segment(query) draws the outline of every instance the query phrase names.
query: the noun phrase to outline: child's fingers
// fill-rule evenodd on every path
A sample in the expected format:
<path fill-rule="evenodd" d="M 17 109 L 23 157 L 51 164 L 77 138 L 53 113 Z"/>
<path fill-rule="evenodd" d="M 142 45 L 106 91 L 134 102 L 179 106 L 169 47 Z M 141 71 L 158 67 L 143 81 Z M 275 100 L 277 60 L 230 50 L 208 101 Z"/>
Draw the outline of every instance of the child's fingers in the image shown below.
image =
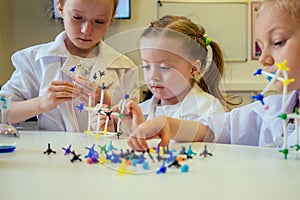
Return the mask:
<path fill-rule="evenodd" d="M 96 126 L 98 122 L 98 115 L 100 115 L 96 112 L 93 112 L 92 115 L 92 124 L 94 124 Z"/>
<path fill-rule="evenodd" d="M 171 134 L 170 129 L 168 125 L 165 125 L 161 131 L 159 135 L 161 139 L 160 144 L 160 145 L 165 146 L 167 146 L 170 142 L 171 138 Z"/>
<path fill-rule="evenodd" d="M 116 106 L 113 106 L 110 110 L 114 112 L 120 112 L 119 105 L 114 105 Z"/>
<path fill-rule="evenodd" d="M 56 99 L 66 98 L 71 99 L 76 97 L 77 96 L 73 94 L 68 92 L 56 92 L 54 96 L 55 96 Z"/>
<path fill-rule="evenodd" d="M 75 78 L 75 80 L 76 84 L 80 85 L 82 88 L 83 89 L 86 91 L 95 91 L 97 87 L 97 85 L 89 80 L 83 77 L 79 76 Z"/>
<path fill-rule="evenodd" d="M 104 118 L 101 116 L 99 120 L 99 122 L 101 126 L 105 124 L 106 122 L 106 118 Z"/>
<path fill-rule="evenodd" d="M 100 120 L 102 120 L 106 121 L 107 116 L 105 115 L 100 115 Z"/>
<path fill-rule="evenodd" d="M 84 105 L 86 105 L 87 107 L 88 103 L 88 98 L 85 96 L 80 95 L 79 97 L 80 101 L 84 103 Z"/>
<path fill-rule="evenodd" d="M 139 127 L 135 129 L 130 136 L 130 140 L 134 147 L 135 146 L 137 149 L 142 150 L 147 150 L 148 146 L 147 142 L 145 141 L 148 139 L 147 135 L 147 131 L 142 128 Z"/>
<path fill-rule="evenodd" d="M 137 150 L 138 151 L 146 151 L 148 149 L 148 145 L 145 139 L 143 138 L 138 138 L 135 136 L 131 135 L 128 140 L 127 142 L 129 146 L 133 149 Z"/>
<path fill-rule="evenodd" d="M 125 107 L 125 109 L 127 113 L 131 113 L 135 112 L 136 107 L 138 106 L 137 103 L 136 103 L 130 99 L 128 100 L 127 101 Z"/>
<path fill-rule="evenodd" d="M 74 83 L 66 81 L 58 80 L 54 80 L 50 82 L 50 85 L 57 86 L 61 86 L 59 85 L 64 86 L 74 87 Z"/>
<path fill-rule="evenodd" d="M 161 139 L 161 145 L 165 146 L 169 144 L 171 139 L 171 131 L 170 126 L 168 122 L 168 118 L 162 117 L 164 118 L 157 118 L 156 121 L 159 121 L 157 128 L 160 128 L 156 131 L 158 131 L 158 134 L 157 134 Z"/>
<path fill-rule="evenodd" d="M 128 114 L 128 113 L 125 108 L 126 106 L 126 102 L 128 101 L 123 99 L 119 101 L 121 102 L 118 103 L 118 112 L 123 112 L 123 114 Z"/>
<path fill-rule="evenodd" d="M 148 149 L 148 145 L 145 138 L 137 138 L 137 141 L 140 146 L 141 146 L 143 151 L 146 151 Z"/>
<path fill-rule="evenodd" d="M 94 106 L 99 98 L 99 94 L 97 93 L 99 90 L 98 85 L 96 83 L 92 82 L 89 80 L 83 77 L 82 77 L 79 76 L 74 79 L 75 84 L 79 89 L 80 87 L 80 97 L 82 101 L 87 102 L 88 96 L 90 94 L 92 94 L 92 102 L 91 102 L 93 106 Z"/>
<path fill-rule="evenodd" d="M 81 94 L 80 93 L 80 88 L 73 83 L 65 81 L 51 81 L 51 83 L 49 85 L 49 90 L 51 90 L 57 92 L 67 92 L 77 95 Z"/>

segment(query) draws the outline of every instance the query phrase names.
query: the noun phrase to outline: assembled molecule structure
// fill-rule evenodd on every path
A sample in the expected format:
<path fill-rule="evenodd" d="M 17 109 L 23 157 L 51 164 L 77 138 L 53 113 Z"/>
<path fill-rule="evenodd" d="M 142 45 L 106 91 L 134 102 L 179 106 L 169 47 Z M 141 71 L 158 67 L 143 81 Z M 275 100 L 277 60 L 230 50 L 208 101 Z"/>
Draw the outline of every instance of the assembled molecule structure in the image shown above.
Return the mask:
<path fill-rule="evenodd" d="M 104 126 L 103 135 L 115 135 L 119 138 L 122 134 L 120 131 L 121 119 L 125 117 L 124 116 L 123 113 L 125 108 L 125 104 L 127 99 L 129 99 L 129 95 L 127 94 L 124 95 L 124 99 L 125 101 L 122 101 L 122 103 L 120 113 L 114 112 L 109 109 L 112 109 L 104 105 L 103 104 L 104 91 L 105 87 L 103 83 L 101 87 L 102 88 L 100 98 L 100 104 L 94 107 L 91 106 L 91 98 L 92 94 L 89 94 L 88 107 L 84 106 L 83 102 L 82 102 L 77 106 L 76 107 L 79 112 L 86 111 L 88 112 L 88 121 L 87 130 L 84 132 L 88 134 L 92 133 L 91 129 L 91 117 L 93 113 L 98 113 L 97 122 L 97 126 L 95 131 L 93 131 L 94 134 L 97 140 L 101 132 L 100 129 L 100 119 L 101 115 L 107 116 L 106 117 L 106 121 Z M 107 130 L 108 124 L 112 116 L 113 116 L 118 119 L 117 124 L 117 129 L 116 133 L 108 133 Z"/>
<path fill-rule="evenodd" d="M 290 146 L 290 148 L 294 148 L 297 152 L 298 151 L 300 150 L 299 140 L 298 135 L 299 135 L 298 130 L 298 119 L 300 119 L 300 116 L 297 108 L 294 113 L 286 113 L 286 107 L 287 107 L 286 103 L 287 89 L 289 84 L 295 81 L 294 79 L 289 79 L 287 73 L 290 69 L 286 66 L 287 60 L 285 60 L 281 63 L 277 63 L 274 65 L 278 68 L 275 74 L 273 74 L 263 71 L 262 69 L 258 69 L 254 74 L 254 76 L 259 75 L 263 75 L 267 76 L 268 84 L 262 92 L 252 97 L 254 99 L 259 100 L 264 107 L 265 110 L 268 110 L 269 106 L 265 104 L 264 99 L 264 95 L 270 88 L 277 79 L 279 81 L 283 83 L 282 100 L 281 113 L 278 117 L 282 119 L 283 134 L 283 138 L 284 140 L 282 148 L 282 149 L 278 151 L 284 154 L 284 158 L 287 159 L 287 156 L 289 152 L 289 150 L 287 142 L 287 119 L 294 119 L 296 132 L 296 144 Z M 278 76 L 283 73 L 283 77 Z"/>
<path fill-rule="evenodd" d="M 100 100 L 98 105 L 94 107 L 92 107 L 92 93 L 88 93 L 88 105 L 86 106 L 85 107 L 83 102 L 76 106 L 76 109 L 80 112 L 86 111 L 88 114 L 88 119 L 87 130 L 83 132 L 88 134 L 92 133 L 96 138 L 97 140 L 100 135 L 111 136 L 117 136 L 118 138 L 123 134 L 120 132 L 120 128 L 121 118 L 123 118 L 124 117 L 123 112 L 125 107 L 123 105 L 120 113 L 114 112 L 111 111 L 110 108 L 103 104 L 105 94 L 105 90 L 109 88 L 111 84 L 106 86 L 104 82 L 102 82 L 102 84 L 98 87 L 101 89 Z M 82 71 L 89 71 L 89 74 L 93 66 L 90 66 L 89 63 L 84 63 L 84 61 L 80 60 L 78 64 L 70 68 L 68 74 L 69 75 L 74 78 L 74 82 L 76 85 L 76 77 L 79 76 L 84 76 L 87 74 L 82 74 Z M 116 118 L 118 118 L 117 125 L 117 130 L 115 133 L 109 132 L 107 130 L 108 123 L 112 116 Z M 97 81 L 99 84 L 106 72 L 98 70 L 98 72 L 94 72 L 94 75 L 92 76 L 93 82 Z M 96 130 L 91 131 L 91 117 L 93 113 L 98 113 L 97 125 Z M 105 126 L 103 131 L 100 131 L 100 121 L 101 115 L 107 116 L 106 117 L 106 121 Z M 129 96 L 130 95 L 126 94 L 125 93 L 124 98 L 128 100 Z M 84 68 L 85 70 L 82 69 Z"/>

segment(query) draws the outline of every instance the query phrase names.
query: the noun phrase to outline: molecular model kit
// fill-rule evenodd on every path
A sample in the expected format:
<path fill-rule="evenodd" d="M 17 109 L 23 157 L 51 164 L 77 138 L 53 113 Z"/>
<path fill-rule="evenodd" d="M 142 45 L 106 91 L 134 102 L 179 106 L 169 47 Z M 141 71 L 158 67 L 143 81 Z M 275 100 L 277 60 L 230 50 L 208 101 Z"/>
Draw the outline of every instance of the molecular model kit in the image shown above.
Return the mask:
<path fill-rule="evenodd" d="M 283 142 L 282 149 L 278 151 L 284 154 L 284 158 L 287 159 L 287 155 L 290 153 L 299 153 L 300 147 L 299 143 L 298 120 L 300 117 L 299 112 L 297 106 L 295 109 L 294 113 L 286 113 L 286 109 L 287 107 L 286 103 L 287 89 L 289 84 L 295 81 L 294 79 L 289 79 L 288 76 L 287 71 L 289 71 L 289 69 L 286 65 L 287 61 L 285 60 L 281 63 L 277 63 L 274 65 L 278 68 L 275 74 L 270 73 L 266 72 L 261 69 L 258 69 L 254 74 L 254 76 L 259 75 L 264 75 L 266 76 L 269 83 L 261 93 L 254 96 L 252 98 L 260 101 L 264 107 L 265 110 L 268 110 L 269 106 L 265 104 L 264 99 L 264 95 L 270 88 L 274 83 L 276 80 L 281 82 L 283 85 L 282 98 L 281 113 L 278 117 L 282 119 L 283 137 Z M 287 128 L 287 120 L 289 119 L 293 119 L 295 124 L 295 130 L 296 144 L 291 144 L 293 145 L 288 146 L 287 137 L 288 137 Z M 278 76 L 283 73 L 283 77 Z"/>
<path fill-rule="evenodd" d="M 136 152 L 130 149 L 122 149 L 112 143 L 114 142 L 119 143 L 114 138 L 119 138 L 122 134 L 120 130 L 121 119 L 124 118 L 123 112 L 124 112 L 126 102 L 129 98 L 129 94 L 125 94 L 120 106 L 120 113 L 112 111 L 111 108 L 103 104 L 104 94 L 106 87 L 103 81 L 100 87 L 101 89 L 100 100 L 98 105 L 92 107 L 92 95 L 90 92 L 87 106 L 82 102 L 75 106 L 79 112 L 87 112 L 88 118 L 87 130 L 83 132 L 86 134 L 80 136 L 82 141 L 86 140 L 83 145 L 87 152 L 83 159 L 80 154 L 76 154 L 75 151 L 71 150 L 72 144 L 67 147 L 62 147 L 65 156 L 70 154 L 72 157 L 71 162 L 81 161 L 85 159 L 86 163 L 91 164 L 100 164 L 117 171 L 118 175 L 125 173 L 128 174 L 140 174 L 156 172 L 158 174 L 166 173 L 167 168 L 171 168 L 180 169 L 180 172 L 184 173 L 189 171 L 188 161 L 198 154 L 192 150 L 192 146 L 191 144 L 186 148 L 183 144 L 178 152 L 174 149 L 170 150 L 169 147 L 165 147 L 159 146 L 150 148 L 144 152 Z M 116 132 L 108 132 L 107 129 L 111 117 L 117 118 L 116 127 Z M 199 158 L 205 158 L 212 155 L 207 149 L 207 145 L 204 145 L 204 149 L 199 154 Z M 91 124 L 92 118 L 97 112 L 97 121 L 96 130 L 91 130 Z M 106 119 L 103 131 L 100 128 L 100 120 L 101 116 L 105 116 Z M 44 154 L 56 154 L 56 151 L 52 150 L 49 143 L 48 147 Z M 73 73 L 74 79 L 76 76 L 76 65 L 69 70 Z M 105 72 L 99 71 L 100 77 L 100 81 Z M 96 73 L 93 77 L 97 77 Z M 109 144 L 105 144 L 108 140 Z M 75 78 L 74 81 L 76 85 Z"/>
<path fill-rule="evenodd" d="M 110 139 L 109 144 L 97 145 L 94 144 L 89 147 L 85 147 L 87 153 L 82 159 L 80 154 L 76 154 L 71 145 L 67 147 L 62 147 L 65 156 L 71 155 L 71 163 L 86 161 L 87 164 L 97 164 L 102 165 L 109 168 L 117 171 L 117 175 L 128 174 L 150 174 L 148 173 L 165 174 L 169 170 L 173 170 L 179 171 L 182 173 L 187 173 L 190 169 L 188 164 L 190 160 L 194 158 L 198 154 L 200 159 L 203 159 L 207 157 L 212 155 L 207 149 L 207 145 L 204 145 L 204 150 L 199 154 L 193 151 L 191 143 L 187 148 L 182 144 L 181 147 L 178 151 L 174 149 L 170 150 L 168 146 L 166 147 L 159 146 L 150 148 L 144 152 L 137 152 L 128 149 L 124 150 L 115 146 L 112 139 Z M 48 147 L 43 153 L 47 155 L 59 153 L 51 148 L 50 143 L 48 143 Z"/>
<path fill-rule="evenodd" d="M 126 94 L 124 97 L 125 101 L 123 101 L 121 108 L 121 112 L 119 113 L 111 111 L 108 107 L 103 105 L 103 103 L 104 89 L 102 89 L 101 92 L 101 97 L 100 104 L 94 107 L 91 106 L 91 94 L 89 94 L 88 106 L 86 107 L 81 101 L 80 105 L 76 106 L 76 107 L 80 112 L 84 111 L 84 110 L 88 112 L 88 122 L 87 129 L 84 133 L 90 134 L 94 134 L 97 139 L 102 133 L 105 136 L 112 136 L 116 135 L 119 139 L 119 137 L 122 133 L 121 134 L 120 129 L 121 119 L 125 116 L 121 113 L 123 113 L 125 106 L 126 100 L 129 99 L 129 95 Z M 117 129 L 116 133 L 108 132 L 107 131 L 108 123 L 112 116 L 118 118 L 117 125 Z M 97 124 L 96 129 L 95 131 L 91 131 L 91 118 L 92 116 L 95 112 L 98 113 L 97 118 Z M 100 132 L 100 121 L 101 115 L 102 115 L 106 116 L 106 120 L 104 130 Z"/>
<path fill-rule="evenodd" d="M 80 113 L 84 111 L 88 113 L 88 120 L 87 129 L 85 133 L 93 135 L 97 140 L 100 136 L 104 136 L 111 137 L 116 136 L 119 138 L 121 134 L 120 129 L 121 119 L 125 116 L 121 113 L 123 113 L 125 106 L 126 100 L 129 99 L 129 95 L 127 94 L 124 95 L 124 100 L 121 106 L 120 113 L 115 112 L 111 111 L 111 108 L 103 104 L 105 90 L 109 88 L 111 85 L 106 86 L 104 82 L 101 78 L 107 74 L 103 71 L 98 70 L 98 72 L 95 72 L 92 77 L 93 81 L 102 82 L 101 86 L 98 87 L 101 88 L 100 100 L 98 105 L 92 107 L 92 93 L 88 93 L 88 104 L 86 107 L 83 102 L 76 106 L 75 107 Z M 70 68 L 67 74 L 74 78 L 74 82 L 76 85 L 76 77 L 80 75 L 87 78 L 86 74 L 90 74 L 92 66 L 84 66 L 82 60 L 80 60 L 80 63 Z M 112 117 L 117 118 L 116 132 L 108 132 L 107 129 L 109 121 Z M 97 122 L 96 129 L 92 131 L 91 126 L 92 116 L 97 112 Z M 103 131 L 100 130 L 100 121 L 101 115 L 106 116 L 105 126 Z M 85 74 L 81 74 L 84 70 Z"/>

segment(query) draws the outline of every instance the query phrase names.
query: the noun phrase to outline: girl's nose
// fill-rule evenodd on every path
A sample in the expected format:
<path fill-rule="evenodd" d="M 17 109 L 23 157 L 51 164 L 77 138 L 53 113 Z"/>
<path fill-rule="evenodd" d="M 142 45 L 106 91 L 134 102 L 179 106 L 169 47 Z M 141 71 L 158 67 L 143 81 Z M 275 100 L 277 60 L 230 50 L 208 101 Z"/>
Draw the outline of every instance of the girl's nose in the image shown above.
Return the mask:
<path fill-rule="evenodd" d="M 148 75 L 149 75 L 151 80 L 157 81 L 161 79 L 161 72 L 160 67 L 154 66 L 152 66 L 151 69 L 152 70 L 150 70 Z"/>
<path fill-rule="evenodd" d="M 93 29 L 92 23 L 91 23 L 87 20 L 82 24 L 81 31 L 82 33 L 87 34 L 91 34 Z"/>
<path fill-rule="evenodd" d="M 272 56 L 266 51 L 262 51 L 262 53 L 259 58 L 259 62 L 264 66 L 273 66 L 274 64 L 274 60 Z"/>

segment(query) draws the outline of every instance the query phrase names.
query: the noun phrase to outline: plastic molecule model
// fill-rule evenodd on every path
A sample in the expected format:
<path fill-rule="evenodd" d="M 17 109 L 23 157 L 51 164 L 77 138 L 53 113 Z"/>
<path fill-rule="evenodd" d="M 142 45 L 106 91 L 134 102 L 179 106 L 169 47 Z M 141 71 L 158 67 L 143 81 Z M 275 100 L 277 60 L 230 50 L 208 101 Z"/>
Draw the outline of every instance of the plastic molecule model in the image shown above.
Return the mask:
<path fill-rule="evenodd" d="M 287 156 L 289 152 L 287 141 L 287 119 L 294 119 L 295 123 L 296 139 L 296 144 L 290 146 L 290 148 L 295 148 L 296 151 L 299 151 L 300 149 L 298 134 L 298 119 L 300 119 L 300 116 L 298 110 L 296 109 L 294 113 L 286 113 L 286 106 L 287 108 L 286 102 L 287 90 L 288 86 L 290 83 L 296 81 L 293 79 L 289 79 L 287 73 L 290 69 L 286 66 L 287 60 L 285 60 L 281 63 L 277 63 L 274 65 L 278 68 L 275 74 L 270 74 L 272 73 L 265 72 L 261 69 L 258 69 L 254 74 L 254 76 L 259 75 L 263 75 L 267 76 L 269 83 L 261 93 L 252 97 L 252 98 L 260 101 L 266 110 L 270 107 L 264 103 L 263 98 L 264 100 L 264 95 L 270 88 L 276 80 L 280 81 L 283 85 L 282 98 L 282 102 L 281 113 L 278 117 L 282 119 L 283 134 L 284 140 L 282 149 L 278 151 L 284 154 L 284 158 L 287 159 Z M 283 73 L 283 77 L 278 76 Z"/>
<path fill-rule="evenodd" d="M 44 154 L 48 154 L 46 155 L 52 154 L 50 153 L 56 154 L 56 151 L 52 150 L 50 146 L 50 143 L 48 143 L 48 147 L 46 151 L 44 151 Z"/>
<path fill-rule="evenodd" d="M 81 102 L 76 108 L 79 112 L 87 111 L 88 113 L 88 120 L 87 131 L 86 129 L 85 133 L 89 134 L 93 132 L 97 140 L 101 132 L 100 129 L 100 116 L 102 115 L 106 116 L 106 121 L 104 126 L 103 135 L 107 135 L 109 136 L 113 135 L 118 137 L 119 138 L 122 134 L 120 130 L 121 119 L 124 118 L 123 112 L 124 112 L 126 100 L 125 102 L 124 100 L 121 106 L 121 110 L 120 113 L 114 112 L 110 110 L 107 105 L 103 105 L 104 91 L 105 87 L 103 82 L 101 88 L 102 88 L 101 92 L 100 101 L 99 105 L 98 105 L 94 107 L 91 106 L 91 100 L 92 94 L 89 94 L 88 105 L 89 106 L 83 106 L 85 105 Z M 117 129 L 116 133 L 108 133 L 107 131 L 108 123 L 112 116 L 113 116 L 118 119 L 117 124 Z M 91 115 L 94 113 L 98 113 L 96 129 L 95 131 L 91 131 Z M 124 98 L 125 100 L 129 99 L 129 95 L 125 93 Z"/>
<path fill-rule="evenodd" d="M 81 154 L 76 154 L 75 151 L 70 152 L 74 155 L 73 156 L 71 160 L 72 163 L 78 160 L 79 161 L 81 162 L 83 160 L 80 158 Z"/>
<path fill-rule="evenodd" d="M 198 155 L 205 157 L 210 156 L 212 156 L 212 153 L 209 153 L 207 149 L 207 145 L 204 145 L 204 149 L 203 152 Z"/>
<path fill-rule="evenodd" d="M 68 145 L 70 146 L 66 148 L 62 147 L 62 148 L 65 152 L 64 156 L 65 155 L 67 155 L 72 153 L 71 149 L 71 145 Z"/>

